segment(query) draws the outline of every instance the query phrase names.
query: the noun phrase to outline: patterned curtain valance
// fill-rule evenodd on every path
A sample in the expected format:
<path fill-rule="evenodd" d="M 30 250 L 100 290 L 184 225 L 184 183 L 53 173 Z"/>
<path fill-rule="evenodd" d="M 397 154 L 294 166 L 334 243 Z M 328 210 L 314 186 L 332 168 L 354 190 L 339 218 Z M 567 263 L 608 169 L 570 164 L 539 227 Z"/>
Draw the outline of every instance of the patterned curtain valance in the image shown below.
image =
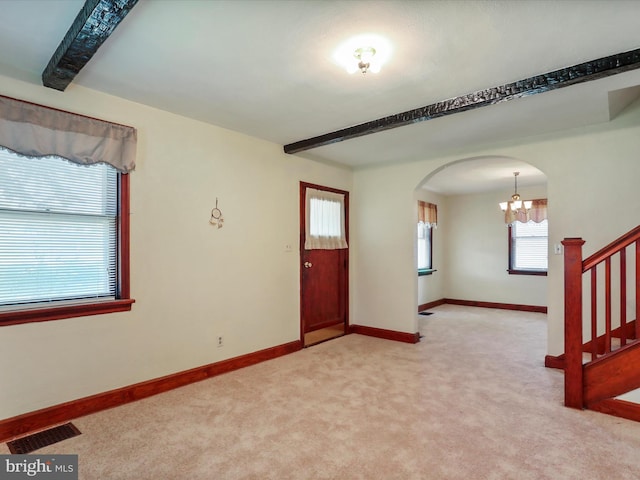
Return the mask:
<path fill-rule="evenodd" d="M 430 203 L 422 201 L 418 201 L 418 222 L 424 223 L 428 227 L 437 227 L 437 205 Z"/>
<path fill-rule="evenodd" d="M 54 155 L 62 157 L 79 164 L 107 163 L 123 173 L 127 173 L 135 168 L 137 133 L 135 128 L 88 117 L 3 96 L 0 96 L 0 145 L 21 155 L 36 157 Z"/>
<path fill-rule="evenodd" d="M 505 223 L 510 224 L 516 221 L 519 221 L 526 224 L 528 221 L 532 221 L 536 223 L 540 223 L 547 218 L 547 199 L 536 199 L 532 201 L 532 207 L 528 210 L 522 209 L 516 210 L 518 211 L 511 210 L 510 205 L 505 212 Z"/>

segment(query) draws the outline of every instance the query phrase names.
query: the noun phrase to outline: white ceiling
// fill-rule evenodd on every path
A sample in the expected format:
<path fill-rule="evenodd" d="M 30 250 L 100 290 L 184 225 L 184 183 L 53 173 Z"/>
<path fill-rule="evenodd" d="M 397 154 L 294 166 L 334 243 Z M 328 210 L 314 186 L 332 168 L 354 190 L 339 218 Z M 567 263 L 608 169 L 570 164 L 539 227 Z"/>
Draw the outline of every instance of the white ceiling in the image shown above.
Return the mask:
<path fill-rule="evenodd" d="M 518 187 L 546 185 L 546 177 L 544 173 L 535 167 L 525 162 L 507 157 L 494 156 L 490 157 L 482 157 L 450 163 L 432 174 L 425 182 L 422 188 L 444 195 L 460 195 L 493 191 L 503 191 L 507 198 L 514 192 L 514 172 L 518 172 Z"/>
<path fill-rule="evenodd" d="M 68 88 L 80 85 L 258 137 L 282 145 L 487 88 L 640 47 L 638 31 L 640 0 L 369 1 L 287 0 L 141 0 Z M 623 90 L 615 106 L 616 112 L 638 97 L 638 89 L 622 90 L 640 85 L 640 69 L 615 76 L 329 145 L 299 154 L 305 157 L 358 169 L 381 163 L 412 161 L 465 148 L 546 133 L 550 131 L 610 121 L 609 91 Z M 42 71 L 83 4 L 83 0 L 0 0 L 0 74 L 39 84 Z M 388 37 L 395 52 L 379 74 L 346 74 L 332 59 L 333 50 L 344 40 L 369 31 Z M 479 178 L 497 176 L 517 168 L 487 159 L 484 176 L 468 175 L 463 184 L 473 191 Z M 520 167 L 522 182 L 527 182 L 525 170 Z"/>

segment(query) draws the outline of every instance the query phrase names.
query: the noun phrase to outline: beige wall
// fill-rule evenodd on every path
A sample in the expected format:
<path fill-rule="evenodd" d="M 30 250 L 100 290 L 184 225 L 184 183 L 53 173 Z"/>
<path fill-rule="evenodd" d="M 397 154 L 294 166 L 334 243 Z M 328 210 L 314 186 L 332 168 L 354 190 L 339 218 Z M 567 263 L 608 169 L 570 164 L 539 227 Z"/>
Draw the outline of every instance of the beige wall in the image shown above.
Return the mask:
<path fill-rule="evenodd" d="M 348 171 L 282 154 L 283 147 L 72 85 L 63 93 L 7 78 L 0 78 L 2 94 L 134 126 L 139 132 L 138 165 L 132 176 L 131 258 L 132 294 L 136 301 L 131 312 L 0 328 L 0 419 L 299 339 L 299 318 L 298 195 L 298 181 L 312 182 L 351 191 L 351 323 L 408 332 L 417 331 L 418 280 L 415 269 L 415 190 L 432 171 L 451 162 L 482 155 L 504 155 L 528 162 L 547 174 L 551 246 L 565 237 L 584 236 L 586 255 L 640 223 L 637 182 L 640 177 L 640 103 L 610 123 L 508 144 L 502 144 L 412 163 Z M 562 256 L 551 255 L 546 300 L 549 310 L 549 354 L 562 353 Z M 520 303 L 514 295 L 503 295 L 492 288 L 479 288 L 488 272 L 479 257 L 475 289 L 459 290 L 452 274 L 448 285 L 441 284 L 444 296 L 470 296 L 482 290 L 482 300 Z M 454 203 L 444 206 L 435 246 L 450 234 L 450 211 L 462 208 Z M 225 226 L 218 231 L 207 223 L 216 198 L 225 217 Z M 444 282 L 446 269 L 461 270 L 444 256 L 441 276 L 431 278 Z M 216 349 L 215 338 L 223 334 L 226 346 Z M 508 276 L 505 281 L 539 281 Z M 285 244 L 294 244 L 294 253 L 285 253 Z M 498 199 L 486 198 L 487 206 Z"/>
<path fill-rule="evenodd" d="M 351 172 L 284 154 L 280 146 L 72 85 L 63 93 L 7 78 L 0 78 L 1 94 L 137 127 L 139 143 L 136 171 L 131 174 L 131 292 L 136 301 L 131 312 L 4 327 L 0 327 L 0 419 L 300 339 L 299 308 L 298 200 L 300 180 L 347 190 L 353 189 Z M 220 230 L 207 223 L 217 197 L 226 221 Z M 224 336 L 224 347 L 216 348 L 216 337 Z M 284 252 L 287 244 L 294 246 L 291 253 Z"/>
<path fill-rule="evenodd" d="M 438 204 L 439 225 L 434 234 L 434 254 L 436 273 L 418 278 L 418 305 L 446 298 L 475 301 L 543 306 L 547 306 L 547 278 L 542 276 L 509 275 L 507 271 L 508 261 L 508 237 L 504 217 L 497 204 L 510 195 L 510 190 L 478 194 L 442 196 L 418 187 L 415 198 Z M 547 198 L 546 185 L 534 187 L 523 187 L 519 189 L 524 198 Z M 549 255 L 554 254 L 550 245 Z"/>
<path fill-rule="evenodd" d="M 455 299 L 527 305 L 547 306 L 547 276 L 509 275 L 507 271 L 508 265 L 508 230 L 504 222 L 504 215 L 497 205 L 511 194 L 507 188 L 504 191 L 470 195 L 460 195 L 447 197 L 447 225 L 445 242 L 446 246 L 443 274 L 445 278 L 445 297 Z M 520 188 L 519 192 L 523 198 L 546 198 L 546 188 L 542 186 L 537 188 Z"/>
<path fill-rule="evenodd" d="M 558 243 L 565 237 L 583 237 L 586 241 L 585 254 L 592 253 L 640 223 L 640 204 L 637 200 L 638 180 L 640 176 L 640 103 L 636 102 L 612 122 L 515 142 L 462 151 L 455 155 L 404 164 L 359 170 L 354 173 L 354 208 L 352 212 L 358 237 L 355 265 L 355 315 L 358 320 L 372 326 L 415 333 L 417 326 L 415 307 L 418 303 L 418 290 L 413 257 L 414 191 L 430 173 L 451 162 L 487 155 L 507 156 L 530 163 L 546 173 L 550 223 L 550 245 Z M 550 255 L 549 274 L 547 278 L 548 334 L 548 353 L 556 355 L 563 351 L 563 304 L 562 255 Z M 505 296 L 502 301 L 513 303 Z"/>

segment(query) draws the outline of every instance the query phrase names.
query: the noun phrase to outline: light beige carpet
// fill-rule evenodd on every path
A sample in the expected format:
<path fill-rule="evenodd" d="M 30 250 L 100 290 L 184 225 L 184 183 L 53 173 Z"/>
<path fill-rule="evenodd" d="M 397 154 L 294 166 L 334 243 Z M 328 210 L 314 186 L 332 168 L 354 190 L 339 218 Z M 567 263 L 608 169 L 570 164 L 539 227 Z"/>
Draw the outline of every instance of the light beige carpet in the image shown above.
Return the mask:
<path fill-rule="evenodd" d="M 640 424 L 594 412 L 578 411 L 562 407 L 563 373 L 544 368 L 546 317 L 540 314 L 444 305 L 434 309 L 431 316 L 420 316 L 422 343 L 411 345 L 352 334 L 283 357 L 161 395 L 73 421 L 84 434 L 34 453 L 79 453 L 80 479 L 132 479 L 512 479 L 522 480 L 605 479 L 640 479 Z"/>

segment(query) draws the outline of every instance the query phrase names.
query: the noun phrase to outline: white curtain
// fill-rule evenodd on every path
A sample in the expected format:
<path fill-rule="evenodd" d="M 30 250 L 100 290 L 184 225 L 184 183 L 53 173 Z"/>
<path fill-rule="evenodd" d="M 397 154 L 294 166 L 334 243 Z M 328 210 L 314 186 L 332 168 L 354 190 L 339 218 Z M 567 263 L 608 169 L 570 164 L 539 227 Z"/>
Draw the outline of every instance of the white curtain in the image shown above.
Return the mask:
<path fill-rule="evenodd" d="M 0 95 L 0 145 L 20 155 L 34 157 L 39 157 L 55 155 L 65 158 L 75 163 L 84 164 L 107 163 L 123 173 L 127 173 L 135 168 L 135 162 L 137 135 L 135 128 L 108 122 L 7 97 Z"/>
<path fill-rule="evenodd" d="M 305 247 L 306 250 L 318 249 L 340 249 L 348 247 L 346 239 L 345 229 L 344 206 L 344 195 L 336 193 L 310 188 L 306 188 Z"/>

